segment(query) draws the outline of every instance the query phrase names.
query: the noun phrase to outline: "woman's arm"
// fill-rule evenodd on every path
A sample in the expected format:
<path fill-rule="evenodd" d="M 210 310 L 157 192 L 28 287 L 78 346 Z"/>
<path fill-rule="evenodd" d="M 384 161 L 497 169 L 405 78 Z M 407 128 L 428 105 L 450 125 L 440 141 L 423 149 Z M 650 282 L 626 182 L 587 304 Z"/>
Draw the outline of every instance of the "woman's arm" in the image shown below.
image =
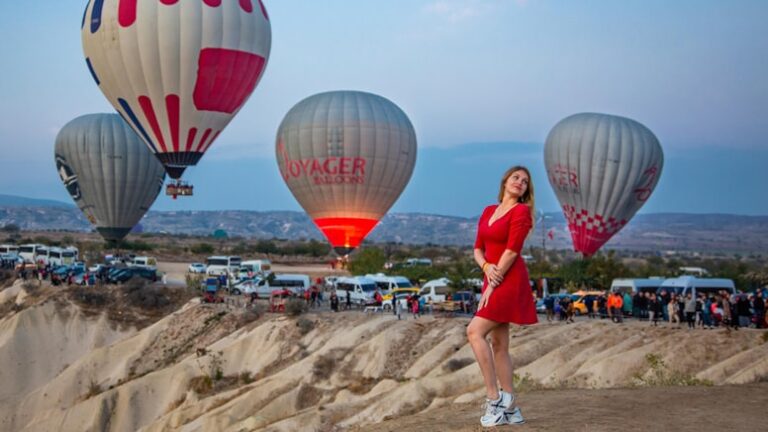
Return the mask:
<path fill-rule="evenodd" d="M 523 204 L 521 204 L 511 210 L 516 212 L 512 214 L 506 247 L 495 269 L 494 279 L 500 278 L 502 279 L 507 272 L 512 266 L 519 255 L 522 249 L 525 240 L 532 226 L 529 207 Z"/>

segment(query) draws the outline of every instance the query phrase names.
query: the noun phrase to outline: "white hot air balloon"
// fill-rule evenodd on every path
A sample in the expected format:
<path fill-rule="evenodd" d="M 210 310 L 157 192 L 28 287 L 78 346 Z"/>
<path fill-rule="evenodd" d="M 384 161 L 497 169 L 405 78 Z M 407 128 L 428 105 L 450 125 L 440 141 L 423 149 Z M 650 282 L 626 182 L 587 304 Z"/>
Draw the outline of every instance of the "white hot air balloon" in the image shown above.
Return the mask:
<path fill-rule="evenodd" d="M 76 118 L 65 125 L 56 137 L 55 152 L 56 167 L 62 181 L 76 204 L 106 241 L 115 242 L 122 240 L 139 221 L 151 206 L 162 188 L 165 175 L 163 167 L 131 128 L 116 114 L 91 114 Z"/>
<path fill-rule="evenodd" d="M 276 142 L 276 153 L 279 170 L 287 185 L 298 201 L 339 254 L 346 254 L 358 246 L 399 197 L 411 177 L 416 159 L 416 138 L 414 128 L 405 113 L 392 102 L 378 95 L 355 91 L 335 91 L 315 95 L 301 101 L 287 113 L 278 130 Z"/>
<path fill-rule="evenodd" d="M 623 228 L 648 199 L 659 181 L 663 165 L 663 152 L 658 140 L 650 130 L 643 125 L 631 119 L 611 115 L 591 113 L 581 113 L 563 119 L 550 132 L 545 143 L 544 156 L 548 177 L 561 205 L 570 229 L 575 249 L 585 256 L 591 256 L 618 231 Z"/>
<path fill-rule="evenodd" d="M 108 100 L 156 155 L 172 178 L 179 180 L 186 167 L 196 164 L 243 105 L 259 82 L 268 60 L 271 44 L 271 27 L 267 13 L 261 0 L 91 0 L 86 7 L 81 34 L 86 63 L 95 81 Z"/>

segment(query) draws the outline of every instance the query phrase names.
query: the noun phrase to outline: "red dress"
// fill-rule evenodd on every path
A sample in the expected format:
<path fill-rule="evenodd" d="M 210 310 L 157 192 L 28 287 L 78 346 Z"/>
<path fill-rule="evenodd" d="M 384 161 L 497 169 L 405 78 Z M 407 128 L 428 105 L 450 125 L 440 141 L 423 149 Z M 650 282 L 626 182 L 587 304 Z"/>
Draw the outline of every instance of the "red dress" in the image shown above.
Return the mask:
<path fill-rule="evenodd" d="M 491 295 L 487 305 L 476 313 L 477 316 L 496 322 L 521 324 L 520 325 L 534 324 L 538 322 L 527 269 L 524 260 L 520 254 L 526 237 L 532 226 L 529 206 L 523 204 L 518 204 L 488 227 L 488 223 L 498 205 L 491 205 L 486 208 L 479 220 L 475 248 L 484 250 L 485 259 L 492 264 L 497 264 L 506 248 L 519 254 L 513 264 L 506 273 L 501 284 L 496 287 Z M 485 277 L 483 287 L 483 293 L 489 283 Z"/>

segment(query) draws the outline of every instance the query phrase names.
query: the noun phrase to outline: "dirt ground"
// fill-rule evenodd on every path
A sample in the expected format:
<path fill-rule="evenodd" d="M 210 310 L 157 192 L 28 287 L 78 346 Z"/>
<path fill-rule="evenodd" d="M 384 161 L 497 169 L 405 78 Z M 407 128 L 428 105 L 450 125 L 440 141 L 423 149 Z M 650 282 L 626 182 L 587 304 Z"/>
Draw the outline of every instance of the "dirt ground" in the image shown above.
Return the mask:
<path fill-rule="evenodd" d="M 391 420 L 364 427 L 367 432 L 479 431 L 485 430 L 512 431 L 669 431 L 682 432 L 735 431 L 768 431 L 768 382 L 736 386 L 630 388 L 624 389 L 586 390 L 581 389 L 537 391 L 521 395 L 518 401 L 527 423 L 523 425 L 510 425 L 489 429 L 480 427 L 479 419 L 483 412 L 481 406 L 470 404 L 458 405 L 454 408 Z"/>

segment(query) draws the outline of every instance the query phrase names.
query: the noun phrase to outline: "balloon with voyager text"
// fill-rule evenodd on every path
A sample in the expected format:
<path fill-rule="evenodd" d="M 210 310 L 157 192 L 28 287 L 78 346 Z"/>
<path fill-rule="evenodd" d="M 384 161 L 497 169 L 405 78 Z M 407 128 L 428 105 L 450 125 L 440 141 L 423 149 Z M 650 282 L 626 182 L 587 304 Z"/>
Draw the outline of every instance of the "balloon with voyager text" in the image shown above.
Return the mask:
<path fill-rule="evenodd" d="M 378 95 L 356 91 L 333 91 L 312 96 L 301 101 L 287 113 L 278 130 L 276 142 L 276 156 L 280 173 L 294 196 L 339 254 L 346 254 L 357 247 L 396 201 L 411 178 L 416 158 L 417 146 L 414 128 L 405 113 L 394 103 Z"/>
<path fill-rule="evenodd" d="M 549 180 L 560 202 L 572 236 L 574 249 L 586 256 L 591 256 L 616 233 L 623 228 L 650 197 L 660 178 L 663 166 L 663 151 L 656 136 L 645 126 L 634 120 L 612 115 L 592 113 L 581 113 L 562 119 L 550 132 L 545 142 L 544 157 Z"/>

